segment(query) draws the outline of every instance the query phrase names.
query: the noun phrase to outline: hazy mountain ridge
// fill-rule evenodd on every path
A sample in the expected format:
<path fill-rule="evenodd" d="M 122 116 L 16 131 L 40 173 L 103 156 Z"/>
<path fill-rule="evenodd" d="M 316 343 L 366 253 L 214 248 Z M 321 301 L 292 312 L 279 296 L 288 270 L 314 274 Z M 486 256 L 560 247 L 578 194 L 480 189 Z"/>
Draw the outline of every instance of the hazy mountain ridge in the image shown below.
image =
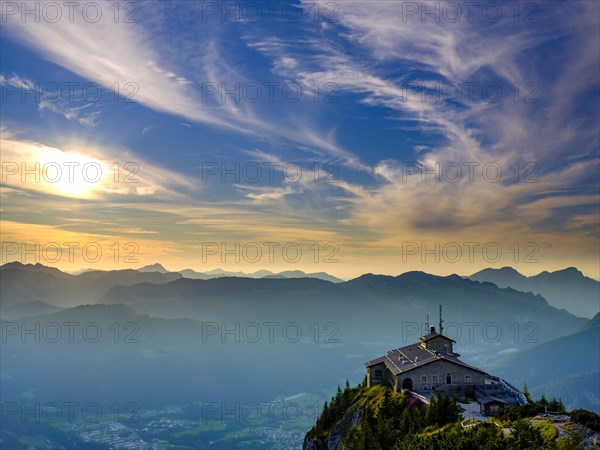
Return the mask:
<path fill-rule="evenodd" d="M 389 349 L 417 341 L 424 330 L 426 314 L 435 324 L 439 304 L 444 304 L 444 318 L 448 333 L 453 333 L 452 324 L 479 323 L 475 339 L 470 341 L 464 328 L 456 346 L 465 360 L 486 370 L 502 350 L 530 348 L 534 344 L 523 341 L 523 335 L 514 343 L 510 326 L 517 322 L 521 331 L 525 323 L 535 323 L 539 328 L 534 338 L 541 342 L 580 332 L 589 322 L 549 305 L 542 296 L 469 280 L 455 275 L 441 277 L 419 272 L 410 272 L 396 276 L 366 274 L 346 282 L 334 283 L 314 278 L 257 278 L 219 277 L 208 280 L 193 280 L 171 273 L 127 271 L 87 272 L 77 276 L 50 273 L 41 267 L 23 269 L 13 266 L 2 268 L 2 308 L 26 307 L 33 296 L 39 301 L 63 300 L 61 304 L 81 300 L 83 293 L 88 304 L 54 312 L 46 311 L 18 320 L 31 329 L 34 323 L 98 323 L 105 332 L 101 343 L 21 343 L 18 337 L 3 346 L 2 365 L 10 377 L 2 381 L 2 399 L 14 400 L 33 389 L 37 400 L 48 401 L 63 397 L 83 401 L 104 398 L 163 406 L 177 402 L 232 399 L 249 401 L 270 399 L 282 392 L 297 391 L 315 392 L 331 386 L 331 377 L 359 381 L 365 375 L 362 362 L 382 354 Z M 277 323 L 275 342 L 266 342 L 267 329 L 258 343 L 217 333 L 206 335 L 203 325 L 241 331 L 249 322 L 261 326 L 266 322 Z M 492 321 L 502 328 L 503 336 L 498 342 L 485 342 L 480 328 Z M 301 329 L 301 340 L 292 343 L 281 331 L 287 323 Z M 131 330 L 126 327 L 136 326 L 135 343 L 126 343 L 122 340 Z M 175 376 L 178 381 L 168 394 L 164 390 L 164 380 Z M 274 361 L 286 361 L 274 374 L 264 372 Z M 232 362 L 244 369 L 244 382 L 240 384 L 238 372 L 230 370 Z M 105 379 L 113 379 L 113 392 L 101 386 Z M 115 323 L 120 331 L 118 343 L 113 342 Z M 573 401 L 580 401 L 577 392 L 571 392 Z M 196 380 L 201 372 L 203 383 L 200 387 Z M 246 388 L 253 385 L 252 398 Z M 81 388 L 73 389 L 84 380 Z"/>
<path fill-rule="evenodd" d="M 277 273 L 266 270 L 263 269 L 255 272 L 249 273 L 238 271 L 237 272 L 225 271 L 221 269 L 216 269 L 204 272 L 200 272 L 190 269 L 179 271 L 185 278 L 196 279 L 202 279 L 206 280 L 210 279 L 227 277 L 258 278 L 314 278 L 337 283 L 344 282 L 344 280 L 323 272 L 308 273 L 298 270 L 294 270 L 284 271 Z"/>
<path fill-rule="evenodd" d="M 314 320 L 316 310 L 320 320 L 337 322 L 342 331 L 371 340 L 375 338 L 397 343 L 406 328 L 414 332 L 405 334 L 403 342 L 418 338 L 417 325 L 424 331 L 426 314 L 431 314 L 431 322 L 435 324 L 439 304 L 443 302 L 448 326 L 462 327 L 462 339 L 466 338 L 467 331 L 463 326 L 464 322 L 475 322 L 479 324 L 479 332 L 488 322 L 497 322 L 504 330 L 504 343 L 507 349 L 512 337 L 511 324 L 518 323 L 521 328 L 530 323 L 537 327 L 534 334 L 536 342 L 552 339 L 578 329 L 587 321 L 548 305 L 543 297 L 509 288 L 498 288 L 495 284 L 474 282 L 457 276 L 440 277 L 418 272 L 410 272 L 396 277 L 367 274 L 347 282 L 337 284 L 315 279 L 278 279 L 218 278 L 210 280 L 196 280 L 182 279 L 159 285 L 114 286 L 100 299 L 100 303 L 125 303 L 140 311 L 159 317 L 189 317 L 207 320 L 291 320 Z M 518 336 L 516 347 L 531 345 Z M 482 340 L 479 333 L 476 342 L 467 342 L 469 346 L 478 346 Z"/>
<path fill-rule="evenodd" d="M 247 318 L 275 317 L 288 319 L 294 314 L 301 319 L 311 317 L 311 307 L 327 320 L 339 321 L 353 327 L 362 322 L 362 317 L 371 317 L 375 322 L 384 324 L 385 336 L 390 336 L 393 324 L 401 317 L 405 320 L 423 322 L 429 312 L 432 316 L 432 323 L 440 302 L 446 305 L 447 321 L 477 320 L 483 323 L 493 319 L 501 323 L 536 321 L 543 320 L 539 339 L 550 339 L 578 329 L 585 321 L 548 305 L 543 297 L 507 288 L 498 288 L 495 284 L 475 282 L 455 275 L 441 277 L 419 272 L 409 272 L 396 276 L 366 274 L 346 282 L 335 283 L 315 278 L 259 278 L 219 277 L 208 280 L 187 279 L 178 273 L 142 272 L 131 270 L 85 272 L 77 276 L 62 273 L 56 269 L 48 271 L 42 265 L 21 267 L 17 264 L 2 266 L 1 278 L 2 307 L 39 301 L 55 306 L 72 306 L 88 303 L 125 303 L 139 310 L 158 317 Z M 373 309 L 373 302 L 383 308 L 381 313 Z M 368 332 L 370 327 L 361 326 L 360 334 Z M 162 266 L 149 268 L 160 270 Z"/>
<path fill-rule="evenodd" d="M 510 287 L 525 292 L 531 292 L 540 294 L 553 306 L 564 309 L 578 316 L 590 318 L 600 311 L 600 283 L 594 279 L 584 276 L 582 272 L 573 267 L 553 272 L 544 271 L 534 276 L 528 277 L 521 274 L 512 267 L 504 267 L 500 269 L 487 268 L 467 277 L 472 280 L 484 282 L 491 282 L 500 287 Z"/>
<path fill-rule="evenodd" d="M 146 282 L 159 284 L 182 278 L 178 273 L 141 272 L 131 269 L 108 271 L 87 271 L 77 275 L 66 274 L 57 269 L 44 266 L 40 264 L 32 265 L 24 265 L 20 263 L 11 263 L 0 266 L 0 306 L 4 307 L 16 304 L 40 301 L 59 307 L 69 307 L 89 303 L 94 303 L 113 286 L 120 285 L 131 285 Z"/>
<path fill-rule="evenodd" d="M 307 273 L 300 270 L 289 270 L 276 273 L 268 270 L 262 269 L 254 272 L 248 273 L 240 271 L 227 271 L 219 268 L 207 271 L 197 271 L 193 269 L 186 269 L 178 271 L 169 271 L 159 263 L 155 263 L 136 269 L 140 272 L 158 272 L 163 274 L 174 273 L 180 273 L 184 278 L 197 279 L 202 279 L 206 280 L 210 279 L 226 277 L 261 278 L 265 277 L 270 278 L 316 278 L 337 283 L 345 281 L 325 272 L 319 272 Z M 86 270 L 78 271 L 77 274 L 85 273 L 92 270 L 88 269 Z"/>
<path fill-rule="evenodd" d="M 31 316 L 38 316 L 55 312 L 60 311 L 62 308 L 40 301 L 35 301 L 31 302 L 14 304 L 10 306 L 4 307 L 1 310 L 1 315 L 3 319 L 12 319 Z"/>
<path fill-rule="evenodd" d="M 4 264 L 0 266 L 0 270 L 16 269 L 23 270 L 31 272 L 38 272 L 51 274 L 57 276 L 61 276 L 67 278 L 74 276 L 60 270 L 60 269 L 48 266 L 43 265 L 39 263 L 32 264 L 30 263 L 24 264 L 20 262 L 15 261 Z"/>
<path fill-rule="evenodd" d="M 8 330 L 15 326 L 28 330 L 43 329 L 48 324 L 75 324 L 72 342 L 66 328 L 62 326 L 62 336 L 56 343 L 44 339 L 44 332 L 30 333 L 24 339 L 19 332 L 7 335 L 0 354 L 0 362 L 4 375 L 0 382 L 0 401 L 21 401 L 23 393 L 34 392 L 35 401 L 46 402 L 64 400 L 86 402 L 96 402 L 105 398 L 107 406 L 115 402 L 135 402 L 144 407 L 164 407 L 175 404 L 186 404 L 194 401 L 233 402 L 268 401 L 291 388 L 306 392 L 322 389 L 325 375 L 307 376 L 304 370 L 309 362 L 325 367 L 332 366 L 341 367 L 345 358 L 334 351 L 306 342 L 293 345 L 282 340 L 280 330 L 274 343 L 262 339 L 261 343 L 238 341 L 231 337 L 227 345 L 222 342 L 220 335 L 207 334 L 201 321 L 190 319 L 167 319 L 148 316 L 125 305 L 84 305 L 49 314 L 10 321 Z M 284 361 L 289 355 L 291 349 L 295 355 L 278 371 L 286 376 L 268 377 L 263 370 L 274 360 Z M 234 361 L 236 367 L 244 367 L 244 383 L 240 382 L 240 372 L 230 370 Z M 86 324 L 93 324 L 87 336 L 83 331 Z M 99 340 L 95 340 L 98 329 L 102 331 Z M 165 380 L 173 381 L 165 389 Z M 6 320 L 1 320 L 3 328 L 8 325 Z M 247 389 L 248 383 L 254 387 L 251 391 Z M 52 326 L 53 337 L 56 325 Z"/>
<path fill-rule="evenodd" d="M 575 405 L 600 413 L 600 313 L 575 332 L 513 354 L 497 364 L 493 369 L 499 375 L 511 380 L 519 386 L 526 383 L 535 394 L 544 392 L 548 395 L 564 398 L 567 407 Z"/>

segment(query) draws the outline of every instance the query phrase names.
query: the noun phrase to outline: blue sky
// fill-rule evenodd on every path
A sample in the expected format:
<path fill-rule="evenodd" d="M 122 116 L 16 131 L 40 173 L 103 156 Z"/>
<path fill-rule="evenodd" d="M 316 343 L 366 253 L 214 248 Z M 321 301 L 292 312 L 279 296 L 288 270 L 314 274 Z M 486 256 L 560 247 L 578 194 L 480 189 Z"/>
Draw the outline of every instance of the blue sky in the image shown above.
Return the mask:
<path fill-rule="evenodd" d="M 67 6 L 30 3 L 30 14 L 23 13 L 21 2 L 2 3 L 2 196 L 3 260 L 24 259 L 14 245 L 77 242 L 95 242 L 104 249 L 135 242 L 138 264 L 116 259 L 119 267 L 161 261 L 169 268 L 252 270 L 324 270 L 346 278 L 367 272 L 396 274 L 416 269 L 437 273 L 471 273 L 484 267 L 512 265 L 527 274 L 573 266 L 598 279 L 599 18 L 597 1 L 500 3 L 357 1 L 331 2 L 83 2 L 69 14 Z M 265 253 L 265 242 L 300 245 L 305 255 L 297 263 L 275 251 L 273 259 L 205 254 L 213 241 L 230 249 L 256 242 Z M 74 180 L 55 180 L 48 173 L 22 178 L 23 163 L 36 166 L 79 162 Z M 73 260 L 57 257 L 56 265 L 69 269 L 91 266 L 92 261 L 76 252 Z M 83 179 L 78 169 L 90 161 L 102 167 L 102 178 L 93 182 Z M 113 259 L 105 257 L 93 264 L 101 268 L 115 267 Z M 333 244 L 337 262 L 323 260 Z M 503 251 L 497 261 L 483 248 Z M 126 169 L 134 170 L 133 183 L 125 183 Z M 439 247 L 438 257 L 426 251 Z M 51 258 L 40 252 L 42 263 Z"/>

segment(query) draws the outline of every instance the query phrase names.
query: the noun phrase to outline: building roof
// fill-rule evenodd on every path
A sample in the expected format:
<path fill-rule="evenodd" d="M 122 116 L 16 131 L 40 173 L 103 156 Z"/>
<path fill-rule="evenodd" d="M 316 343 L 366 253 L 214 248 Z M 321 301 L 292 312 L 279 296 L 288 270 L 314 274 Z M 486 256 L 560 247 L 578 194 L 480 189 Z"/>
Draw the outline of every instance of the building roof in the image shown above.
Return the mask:
<path fill-rule="evenodd" d="M 419 343 L 415 343 L 407 346 L 388 351 L 387 355 L 379 357 L 365 363 L 366 368 L 382 363 L 395 375 L 397 375 L 408 372 L 414 369 L 436 361 L 445 361 L 462 366 L 484 374 L 488 374 L 482 370 L 467 364 L 461 361 L 453 354 L 438 352 L 428 349 Z"/>
<path fill-rule="evenodd" d="M 448 337 L 438 333 L 434 331 L 435 332 L 431 332 L 428 334 L 419 338 L 421 340 L 419 341 L 425 342 L 430 340 L 436 337 L 441 337 L 445 339 L 453 342 L 455 343 L 457 342 Z"/>
<path fill-rule="evenodd" d="M 477 400 L 479 404 L 487 404 L 496 402 L 497 403 L 507 404 L 507 402 L 503 400 L 496 397 L 490 396 L 484 396 L 486 397 L 482 397 Z"/>

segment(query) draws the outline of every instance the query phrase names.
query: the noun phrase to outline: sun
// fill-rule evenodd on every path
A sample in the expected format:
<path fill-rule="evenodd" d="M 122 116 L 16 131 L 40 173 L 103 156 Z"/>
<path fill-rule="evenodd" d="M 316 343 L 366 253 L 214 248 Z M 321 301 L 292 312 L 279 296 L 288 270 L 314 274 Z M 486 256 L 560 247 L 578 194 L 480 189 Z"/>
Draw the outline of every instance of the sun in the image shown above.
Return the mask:
<path fill-rule="evenodd" d="M 65 152 L 55 149 L 46 149 L 41 156 L 40 161 L 40 181 L 47 188 L 47 192 L 75 198 L 89 198 L 94 196 L 101 186 L 103 182 L 106 170 L 103 163 L 88 157 L 82 154 L 73 152 Z"/>

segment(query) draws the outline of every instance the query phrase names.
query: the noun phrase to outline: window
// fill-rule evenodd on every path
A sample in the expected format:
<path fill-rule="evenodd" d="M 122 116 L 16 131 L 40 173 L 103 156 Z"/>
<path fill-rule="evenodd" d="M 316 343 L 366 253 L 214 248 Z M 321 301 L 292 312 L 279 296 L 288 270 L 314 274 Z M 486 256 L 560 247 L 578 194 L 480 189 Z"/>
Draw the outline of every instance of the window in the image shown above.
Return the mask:
<path fill-rule="evenodd" d="M 465 382 L 471 382 L 471 376 L 469 375 L 465 375 Z"/>
<path fill-rule="evenodd" d="M 432 382 L 438 382 L 439 380 L 437 375 L 433 375 L 432 378 Z"/>
<path fill-rule="evenodd" d="M 427 382 L 427 377 L 426 375 L 422 375 L 421 378 L 421 382 Z"/>
<path fill-rule="evenodd" d="M 378 377 L 379 378 L 383 376 L 383 371 L 379 369 L 375 370 L 375 377 Z"/>

